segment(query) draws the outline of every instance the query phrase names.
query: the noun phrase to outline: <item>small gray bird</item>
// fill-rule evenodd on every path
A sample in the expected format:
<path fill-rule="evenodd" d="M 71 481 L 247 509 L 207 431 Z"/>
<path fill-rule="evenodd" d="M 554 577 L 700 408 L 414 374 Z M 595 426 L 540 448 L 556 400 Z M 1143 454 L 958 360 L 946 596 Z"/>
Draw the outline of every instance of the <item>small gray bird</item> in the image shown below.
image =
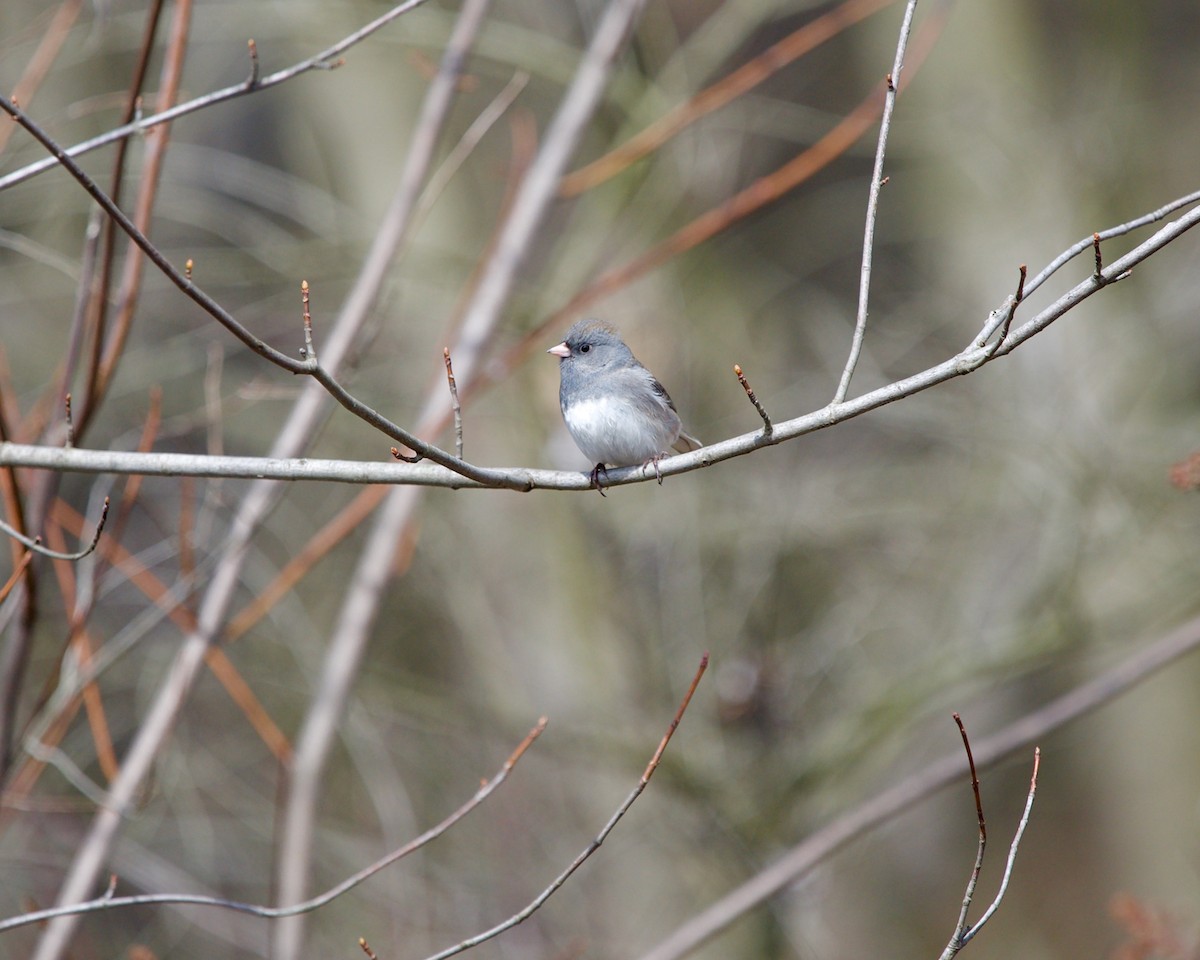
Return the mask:
<path fill-rule="evenodd" d="M 640 363 L 610 324 L 592 318 L 574 323 L 563 341 L 546 352 L 560 358 L 560 405 L 566 426 L 578 448 L 596 464 L 591 473 L 592 484 L 603 494 L 600 477 L 606 466 L 653 465 L 660 484 L 658 462 L 672 448 L 681 453 L 701 447 L 702 443 L 682 430 L 681 420 L 672 401 L 662 384 Z"/>

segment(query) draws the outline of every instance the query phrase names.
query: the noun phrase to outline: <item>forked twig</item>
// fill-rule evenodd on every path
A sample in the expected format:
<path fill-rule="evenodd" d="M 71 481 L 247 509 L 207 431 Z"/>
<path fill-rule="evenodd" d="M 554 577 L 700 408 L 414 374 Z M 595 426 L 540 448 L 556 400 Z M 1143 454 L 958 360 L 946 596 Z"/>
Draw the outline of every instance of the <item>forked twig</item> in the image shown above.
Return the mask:
<path fill-rule="evenodd" d="M 1006 892 L 1022 836 L 1027 825 L 1035 794 L 1040 763 L 1040 748 L 1035 747 L 1032 777 L 1023 814 L 1011 845 L 1004 874 L 996 897 L 978 922 L 969 928 L 967 918 L 982 868 L 987 841 L 986 827 L 976 767 L 969 739 L 960 716 L 956 711 L 953 717 L 959 729 L 968 761 L 977 816 L 979 837 L 976 857 L 963 899 L 958 920 L 954 932 L 941 956 L 941 960 L 951 960 L 979 931 L 997 910 Z"/>
<path fill-rule="evenodd" d="M 1023 813 L 1009 850 L 1004 873 L 996 896 L 979 921 L 963 934 L 961 943 L 965 944 L 971 940 L 996 912 L 1007 890 L 1014 866 L 1019 846 L 1028 823 L 1036 792 L 1040 761 L 1040 748 L 1035 747 L 1033 768 L 1030 785 Z"/>

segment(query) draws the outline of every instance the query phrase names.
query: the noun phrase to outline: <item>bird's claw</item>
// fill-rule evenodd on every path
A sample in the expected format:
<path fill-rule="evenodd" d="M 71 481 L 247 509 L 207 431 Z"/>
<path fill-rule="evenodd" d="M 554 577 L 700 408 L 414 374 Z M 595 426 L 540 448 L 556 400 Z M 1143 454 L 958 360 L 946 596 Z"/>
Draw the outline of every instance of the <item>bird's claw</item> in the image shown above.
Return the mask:
<path fill-rule="evenodd" d="M 590 472 L 589 477 L 591 487 L 597 489 L 602 497 L 606 497 L 603 486 L 600 481 L 600 475 L 602 472 L 607 479 L 607 470 L 603 463 L 597 463 Z"/>
<path fill-rule="evenodd" d="M 663 456 L 661 454 L 645 461 L 642 466 L 643 472 L 647 466 L 653 465 L 658 485 L 662 486 L 663 478 L 659 464 Z"/>

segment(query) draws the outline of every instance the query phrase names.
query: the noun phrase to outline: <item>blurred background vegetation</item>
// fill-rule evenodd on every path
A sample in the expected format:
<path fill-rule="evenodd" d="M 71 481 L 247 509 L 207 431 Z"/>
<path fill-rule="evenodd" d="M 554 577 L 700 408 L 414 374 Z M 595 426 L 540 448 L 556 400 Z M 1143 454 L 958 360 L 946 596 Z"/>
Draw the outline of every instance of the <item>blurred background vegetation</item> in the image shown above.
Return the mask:
<path fill-rule="evenodd" d="M 355 956 L 361 935 L 385 958 L 421 957 L 503 919 L 530 900 L 591 838 L 638 778 L 705 650 L 713 664 L 655 782 L 599 853 L 530 921 L 477 952 L 487 957 L 633 957 L 836 814 L 959 745 L 952 710 L 980 737 L 1127 655 L 1198 608 L 1197 500 L 1167 483 L 1168 466 L 1196 449 L 1200 388 L 1197 239 L 1189 235 L 1000 363 L 837 428 L 665 482 L 585 495 L 429 491 L 406 568 L 395 577 L 344 725 L 320 812 L 314 890 L 328 886 L 440 819 L 477 789 L 542 713 L 551 725 L 499 795 L 447 836 L 310 918 L 310 956 Z M 959 351 L 1015 286 L 1018 263 L 1036 271 L 1072 242 L 1199 188 L 1200 8 L 1191 0 L 980 0 L 955 4 L 898 102 L 878 231 L 870 329 L 852 395 L 925 368 Z M 348 52 L 346 65 L 183 118 L 174 125 L 151 236 L 175 263 L 194 258 L 197 280 L 261 337 L 289 352 L 298 345 L 299 281 L 309 280 L 319 339 L 349 288 L 395 186 L 421 99 L 458 7 L 430 2 Z M 782 199 L 588 309 L 612 321 L 669 388 L 691 432 L 710 442 L 757 428 L 731 367 L 738 362 L 777 421 L 825 405 L 838 382 L 852 328 L 874 128 L 854 148 Z M 1200 666 L 1192 658 L 1047 740 L 1038 802 L 1004 908 L 970 949 L 973 957 L 1105 957 L 1126 938 L 1109 907 L 1122 892 L 1177 915 L 1184 937 L 1200 920 Z M 553 209 L 494 345 L 503 353 L 603 270 L 622 264 L 821 138 L 890 69 L 902 4 L 893 4 L 819 47 L 607 183 Z M 440 372 L 447 325 L 498 220 L 513 162 L 514 124 L 545 129 L 603 6 L 591 0 L 498 1 L 480 38 L 443 142 L 451 145 L 518 70 L 529 84 L 448 185 L 395 269 L 349 381 L 357 396 L 408 424 Z M 857 843 L 697 953 L 703 958 L 934 956 L 950 936 L 975 848 L 975 810 L 966 782 Z M 125 891 L 201 890 L 270 902 L 281 767 L 218 683 L 202 679 L 110 864 Z M 158 385 L 163 388 L 159 449 L 265 454 L 299 386 L 253 355 L 149 270 L 130 345 L 86 446 L 132 448 Z M 796 0 L 651 0 L 575 164 L 594 158 L 830 6 Z M 0 194 L 0 338 L 21 412 L 53 381 L 68 334 L 89 203 L 66 174 L 54 170 Z M 383 11 L 380 2 L 197 2 L 181 100 L 243 79 L 251 36 L 267 73 L 315 53 Z M 286 736 L 295 734 L 364 535 L 357 531 L 227 653 Z M 65 143 L 114 127 L 145 23 L 141 2 L 85 4 L 29 112 Z M 479 464 L 585 468 L 560 422 L 556 363 L 538 351 L 466 408 L 466 456 Z M 0 809 L 0 916 L 51 903 L 93 806 L 52 769 L 19 808 Z M 236 916 L 159 907 L 86 918 L 73 957 L 119 957 L 137 943 L 161 957 L 262 956 L 268 925 Z M 148 478 L 121 542 L 170 582 L 179 569 L 178 516 L 192 498 L 199 558 L 217 550 L 244 484 Z M 294 484 L 257 540 L 242 584 L 248 601 L 360 490 L 324 484 Z M 178 644 L 179 630 L 166 621 L 104 675 L 101 690 L 119 757 Z M 980 890 L 988 901 L 1027 788 L 1030 757 L 991 770 L 982 783 L 994 848 Z M 53 4 L 10 0 L 0 7 L 0 90 L 10 91 L 47 28 Z M 35 649 L 18 715 L 27 719 L 61 654 L 67 615 L 46 566 Z M 119 571 L 105 569 L 92 625 L 100 641 L 117 633 L 150 603 Z M 339 410 L 309 451 L 319 457 L 386 459 L 389 443 Z M 80 718 L 60 745 L 102 783 L 88 726 Z M 0 174 L 42 158 L 41 148 L 14 129 Z M 1034 297 L 1031 312 L 1091 271 L 1086 255 Z M 95 481 L 67 475 L 60 494 L 82 511 Z M 36 933 L 19 930 L 0 943 L 0 954 L 24 956 Z M 113 158 L 105 149 L 82 161 L 104 183 Z M 1146 237 L 1107 243 L 1109 261 Z M 126 195 L 136 188 L 140 150 L 135 142 Z"/>

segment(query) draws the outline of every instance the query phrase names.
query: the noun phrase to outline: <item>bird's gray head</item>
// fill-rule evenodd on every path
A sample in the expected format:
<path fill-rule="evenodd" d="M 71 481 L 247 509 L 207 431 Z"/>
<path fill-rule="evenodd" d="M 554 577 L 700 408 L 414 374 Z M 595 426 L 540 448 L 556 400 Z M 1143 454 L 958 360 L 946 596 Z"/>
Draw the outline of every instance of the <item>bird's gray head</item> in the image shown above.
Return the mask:
<path fill-rule="evenodd" d="M 616 363 L 625 363 L 633 359 L 632 354 L 613 326 L 601 320 L 586 319 L 577 322 L 570 328 L 563 341 L 546 352 L 559 357 L 564 374 L 568 369 L 585 370 L 597 370 Z"/>

